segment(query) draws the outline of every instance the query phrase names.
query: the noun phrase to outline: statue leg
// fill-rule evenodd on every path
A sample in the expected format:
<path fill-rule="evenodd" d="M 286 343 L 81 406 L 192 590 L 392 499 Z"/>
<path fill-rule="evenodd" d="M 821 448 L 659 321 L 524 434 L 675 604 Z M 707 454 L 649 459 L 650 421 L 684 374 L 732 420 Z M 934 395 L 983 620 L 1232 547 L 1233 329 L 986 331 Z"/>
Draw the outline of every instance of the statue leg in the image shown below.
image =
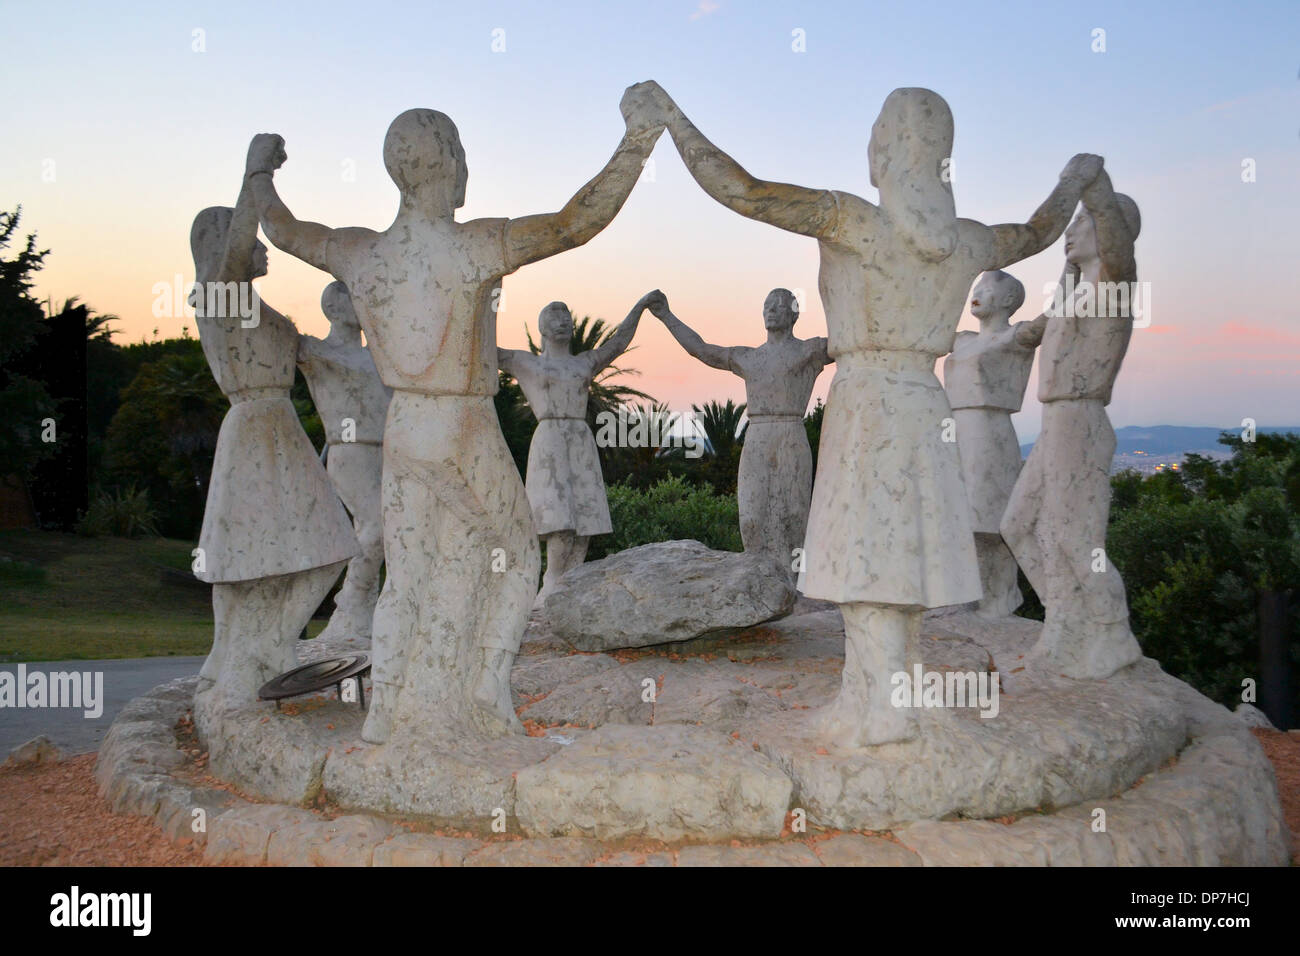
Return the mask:
<path fill-rule="evenodd" d="M 1047 585 L 1044 553 L 1039 538 L 1040 517 L 1046 504 L 1044 482 L 1047 428 L 1044 427 L 1016 481 L 1000 524 L 1001 536 L 1040 599 L 1046 601 Z"/>
<path fill-rule="evenodd" d="M 417 623 L 423 575 L 432 571 L 427 544 L 427 530 L 420 520 L 411 520 L 406 514 L 407 507 L 411 516 L 425 516 L 437 504 L 429 484 L 419 479 L 420 463 L 411 461 L 401 446 L 402 437 L 395 433 L 384 446 L 381 503 L 384 552 L 387 558 L 387 575 L 373 615 L 371 649 L 371 670 L 372 692 L 361 736 L 364 741 L 379 744 L 389 740 L 397 699 L 404 680 L 405 659 L 403 653 L 409 645 Z"/>
<path fill-rule="evenodd" d="M 206 699 L 206 709 L 226 709 L 254 703 L 258 690 L 265 682 L 297 665 L 296 645 L 300 634 L 342 570 L 343 561 L 320 568 L 245 582 L 213 585 L 215 634 L 225 647 L 213 685 L 200 691 Z"/>
<path fill-rule="evenodd" d="M 911 677 L 913 665 L 920 663 L 919 639 L 922 614 L 921 608 L 860 602 L 840 605 L 845 627 L 845 660 L 840 691 L 835 701 L 818 715 L 818 729 L 828 743 L 845 748 L 855 748 L 910 739 L 919 733 L 915 709 L 894 707 L 891 702 L 892 678 L 900 672 Z"/>
<path fill-rule="evenodd" d="M 1103 678 L 1141 658 L 1141 650 L 1130 630 L 1124 584 L 1105 551 L 1110 495 L 1109 471 L 1116 441 L 1103 405 L 1094 399 L 1047 403 L 1044 407 L 1044 436 L 1052 425 L 1049 443 L 1053 460 L 1063 465 L 1046 476 L 1041 536 L 1048 567 L 1045 599 L 1046 616 L 1042 636 L 1032 652 L 1035 657 L 1048 657 L 1060 672 L 1075 678 Z"/>
<path fill-rule="evenodd" d="M 546 549 L 546 569 L 543 576 L 542 589 L 537 593 L 534 603 L 534 607 L 540 607 L 548 595 L 553 592 L 564 574 L 574 565 L 572 555 L 576 545 L 577 537 L 572 530 L 564 530 L 550 533 L 542 536 Z M 584 558 L 586 548 L 584 544 L 582 551 Z M 583 559 L 579 557 L 578 564 Z"/>
<path fill-rule="evenodd" d="M 975 532 L 974 536 L 983 592 L 978 612 L 982 616 L 992 618 L 1006 617 L 1014 613 L 1023 601 L 1023 596 L 1018 587 L 1018 568 L 1015 558 L 1000 534 Z"/>
<path fill-rule="evenodd" d="M 380 446 L 367 444 L 340 444 L 331 447 L 327 468 L 335 488 L 351 516 L 360 551 L 348 564 L 344 580 L 335 599 L 335 611 L 321 638 L 341 637 L 365 641 L 371 638 L 373 616 L 378 596 L 380 575 L 384 559 L 382 512 L 382 450 Z"/>

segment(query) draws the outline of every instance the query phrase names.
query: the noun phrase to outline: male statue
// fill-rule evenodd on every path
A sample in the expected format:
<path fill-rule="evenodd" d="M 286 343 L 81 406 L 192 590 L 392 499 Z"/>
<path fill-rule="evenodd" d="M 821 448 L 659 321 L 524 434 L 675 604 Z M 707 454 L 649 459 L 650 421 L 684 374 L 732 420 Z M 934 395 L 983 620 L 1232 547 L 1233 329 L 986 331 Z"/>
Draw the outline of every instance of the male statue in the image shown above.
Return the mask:
<path fill-rule="evenodd" d="M 391 394 L 380 378 L 369 350 L 362 343 L 360 325 L 345 284 L 337 281 L 325 287 L 321 300 L 322 310 L 332 325 L 324 340 L 301 334 L 298 343 L 297 363 L 304 376 L 325 431 L 327 447 L 326 469 L 336 491 L 350 514 L 361 553 L 350 561 L 341 587 L 335 598 L 335 610 L 318 639 L 339 637 L 356 641 L 370 641 L 384 555 L 381 500 L 383 430 Z"/>
<path fill-rule="evenodd" d="M 952 412 L 933 368 L 937 359 L 951 351 L 966 291 L 979 272 L 1000 268 L 1043 250 L 1061 234 L 1083 188 L 1101 166 L 1100 157 L 1077 155 L 1066 167 L 1056 188 L 1027 224 L 991 226 L 956 217 L 947 162 L 952 153 L 953 119 L 944 98 L 925 88 L 896 89 L 887 97 L 872 130 L 868 153 L 870 180 L 881 192 L 878 206 L 850 193 L 758 180 L 706 139 L 657 85 L 652 98 L 692 176 L 708 194 L 737 213 L 819 240 L 820 288 L 828 324 L 828 355 L 838 362 L 827 405 L 805 546 L 804 594 L 840 604 L 846 631 L 845 661 L 839 697 L 818 715 L 819 731 L 827 743 L 850 748 L 908 739 L 918 732 L 915 711 L 890 706 L 891 677 L 918 664 L 922 610 L 976 600 L 981 593 L 967 504 L 955 445 L 942 439 L 943 424 Z"/>
<path fill-rule="evenodd" d="M 1029 321 L 1010 325 L 1009 318 L 1024 303 L 1024 286 L 1007 272 L 993 271 L 980 275 L 971 294 L 971 312 L 980 321 L 980 332 L 959 332 L 944 365 L 944 387 L 952 408 L 964 482 L 969 503 L 983 594 L 978 613 L 989 618 L 1011 616 L 1021 603 L 1016 562 L 998 529 L 1021 466 L 1021 452 L 1010 416 L 1021 408 L 1041 330 Z"/>
<path fill-rule="evenodd" d="M 1137 276 L 1133 245 L 1141 227 L 1138 208 L 1130 197 L 1113 192 L 1109 176 L 1102 172 L 1082 194 L 1083 208 L 1066 231 L 1066 269 L 1056 307 L 1034 322 L 1044 329 L 1040 354 L 1038 397 L 1043 406 L 1041 432 L 1016 483 L 1001 526 L 1002 534 L 1047 610 L 1042 634 L 1031 655 L 1048 660 L 1056 671 L 1075 678 L 1104 678 L 1142 657 L 1130 628 L 1124 583 L 1104 551 L 1110 503 L 1109 472 L 1117 440 L 1105 409 L 1132 334 L 1131 296 Z"/>
<path fill-rule="evenodd" d="M 666 301 L 650 308 L 687 352 L 707 365 L 737 374 L 745 381 L 748 423 L 738 469 L 737 491 L 741 537 L 745 551 L 768 551 L 792 572 L 801 564 L 796 552 L 803 547 L 812 490 L 812 456 L 803 419 L 818 374 L 829 361 L 826 337 L 801 340 L 791 334 L 799 306 L 792 292 L 779 287 L 768 294 L 762 309 L 768 340 L 759 347 L 723 347 L 709 344 L 670 311 Z"/>
<path fill-rule="evenodd" d="M 632 189 L 662 129 L 638 103 L 646 89 L 633 86 L 622 99 L 627 131 L 607 165 L 556 213 L 458 223 L 454 212 L 464 204 L 467 168 L 457 129 L 448 116 L 431 109 L 413 109 L 399 115 L 388 128 L 383 151 L 386 168 L 400 191 L 400 208 L 392 225 L 380 233 L 366 228 L 335 229 L 296 219 L 277 195 L 271 175 L 286 159 L 281 137 L 260 133 L 250 145 L 247 169 L 264 229 L 272 243 L 346 283 L 381 377 L 394 392 L 385 429 L 383 499 L 386 580 L 374 617 L 373 698 L 361 736 L 369 742 L 387 742 L 395 732 L 502 734 L 523 731 L 511 705 L 509 675 L 536 591 L 540 557 L 524 487 L 502 435 L 492 398 L 497 389 L 496 314 L 501 278 L 527 264 L 582 245 L 612 221 Z"/>

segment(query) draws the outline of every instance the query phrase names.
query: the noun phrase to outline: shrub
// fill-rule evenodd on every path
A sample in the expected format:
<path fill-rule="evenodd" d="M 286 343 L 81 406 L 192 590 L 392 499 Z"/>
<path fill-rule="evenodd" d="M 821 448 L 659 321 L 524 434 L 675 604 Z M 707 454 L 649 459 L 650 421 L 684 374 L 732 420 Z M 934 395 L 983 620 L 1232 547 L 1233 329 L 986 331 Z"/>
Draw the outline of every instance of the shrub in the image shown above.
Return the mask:
<path fill-rule="evenodd" d="M 595 538 L 591 543 L 588 560 L 594 560 L 628 548 L 653 542 L 680 539 L 695 539 L 716 550 L 741 551 L 737 502 L 734 495 L 716 495 L 707 487 L 694 486 L 678 476 L 670 476 L 642 491 L 623 484 L 610 485 L 607 490 L 614 533 Z"/>
<path fill-rule="evenodd" d="M 153 537 L 158 535 L 156 516 L 146 490 L 137 490 L 131 486 L 123 490 L 112 493 L 102 491 L 97 494 L 77 526 L 78 533 L 88 537 L 107 536 L 134 538 L 145 536 Z"/>

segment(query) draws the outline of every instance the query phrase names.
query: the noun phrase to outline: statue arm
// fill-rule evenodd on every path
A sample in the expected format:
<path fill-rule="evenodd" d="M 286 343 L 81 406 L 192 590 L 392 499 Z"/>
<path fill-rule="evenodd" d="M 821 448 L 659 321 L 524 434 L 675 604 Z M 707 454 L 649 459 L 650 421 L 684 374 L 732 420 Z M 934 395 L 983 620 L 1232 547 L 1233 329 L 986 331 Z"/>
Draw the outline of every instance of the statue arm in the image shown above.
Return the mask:
<path fill-rule="evenodd" d="M 530 215 L 507 222 L 504 239 L 506 271 L 511 272 L 525 265 L 585 244 L 606 227 L 621 209 L 640 176 L 641 170 L 662 131 L 662 126 L 636 128 L 630 125 L 614 154 L 601 171 L 585 185 L 557 213 Z"/>
<path fill-rule="evenodd" d="M 1103 170 L 1091 184 L 1083 190 L 1082 199 L 1084 206 L 1093 218 L 1103 275 L 1113 281 L 1128 281 L 1137 274 L 1133 250 L 1134 239 L 1121 213 L 1109 176 Z"/>
<path fill-rule="evenodd" d="M 701 188 L 716 201 L 745 217 L 761 221 L 788 231 L 815 238 L 830 238 L 838 218 L 838 203 L 832 191 L 761 180 L 753 176 L 731 157 L 708 140 L 663 91 L 659 89 L 659 102 L 670 133 L 686 167 Z"/>
<path fill-rule="evenodd" d="M 647 308 L 650 301 L 656 293 L 652 292 L 643 297 L 634 306 L 613 334 L 602 344 L 588 353 L 592 366 L 591 371 L 593 375 L 609 365 L 629 347 L 637 329 L 642 312 Z"/>
<path fill-rule="evenodd" d="M 236 203 L 228 232 L 223 257 L 216 275 L 211 281 L 225 283 L 249 280 L 252 270 L 252 258 L 257 241 L 258 217 L 256 205 L 250 188 L 246 181 Z"/>
<path fill-rule="evenodd" d="M 252 192 L 259 220 L 268 239 L 278 248 L 336 277 L 340 270 L 339 263 L 331 262 L 331 242 L 336 231 L 319 223 L 298 220 L 279 197 L 273 182 L 273 173 L 287 158 L 282 138 L 275 134 L 257 134 L 249 145 L 245 180 Z"/>
<path fill-rule="evenodd" d="M 733 359 L 733 348 L 723 347 L 705 342 L 701 336 L 676 317 L 665 304 L 661 311 L 654 312 L 688 354 L 711 367 L 739 374 Z"/>
<path fill-rule="evenodd" d="M 1079 154 L 1073 157 L 1062 172 L 1058 184 L 1025 224 L 1004 224 L 991 227 L 993 243 L 990 260 L 984 265 L 986 270 L 1000 269 L 1043 251 L 1058 239 L 1068 225 L 1085 187 L 1101 171 L 1102 158 L 1088 154 Z"/>
<path fill-rule="evenodd" d="M 505 349 L 498 347 L 497 352 L 498 367 L 517 379 L 519 375 L 520 365 L 526 355 L 518 350 Z"/>
<path fill-rule="evenodd" d="M 1028 350 L 1033 350 L 1040 344 L 1045 331 L 1049 316 L 1044 314 L 1031 321 L 1017 323 L 1014 327 L 1013 341 L 1016 346 Z"/>

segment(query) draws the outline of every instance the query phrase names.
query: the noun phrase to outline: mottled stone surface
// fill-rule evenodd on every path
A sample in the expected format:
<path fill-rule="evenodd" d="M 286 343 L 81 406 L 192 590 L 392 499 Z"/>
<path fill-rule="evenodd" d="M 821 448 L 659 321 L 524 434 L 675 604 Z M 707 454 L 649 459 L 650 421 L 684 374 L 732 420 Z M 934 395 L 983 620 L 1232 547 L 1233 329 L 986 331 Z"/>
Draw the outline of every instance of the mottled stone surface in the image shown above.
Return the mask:
<path fill-rule="evenodd" d="M 543 610 L 554 634 L 579 650 L 596 651 L 638 647 L 692 639 L 712 632 L 743 629 L 790 612 L 796 595 L 782 564 L 766 552 L 742 553 L 715 551 L 694 540 L 656 542 L 635 547 L 586 564 L 568 574 L 546 600 Z"/>
<path fill-rule="evenodd" d="M 276 859 L 380 865 L 456 865 L 475 855 L 480 866 L 551 861 L 560 865 L 800 865 L 818 861 L 823 865 L 1165 865 L 1284 865 L 1289 841 L 1270 763 L 1240 719 L 1146 661 L 1104 681 L 1077 681 L 1052 674 L 1027 657 L 1042 627 L 1026 619 L 991 620 L 970 611 L 927 615 L 919 648 L 926 669 L 938 672 L 995 669 L 1001 680 L 998 717 L 983 719 L 975 711 L 926 710 L 919 740 L 851 751 L 823 747 L 799 729 L 813 710 L 836 693 L 842 638 L 838 613 L 812 607 L 805 613 L 699 646 L 606 655 L 567 655 L 538 620 L 523 658 L 528 668 L 579 684 L 592 676 L 649 674 L 657 683 L 651 725 L 609 724 L 596 730 L 530 725 L 543 739 L 430 738 L 413 748 L 367 746 L 356 740 L 357 722 L 327 753 L 320 783 L 327 806 L 448 822 L 455 833 L 482 833 L 482 840 L 389 830 L 390 821 L 344 823 L 361 828 L 359 838 L 340 841 L 338 854 L 318 849 L 331 821 L 317 813 L 247 802 L 178 778 L 188 761 L 176 748 L 174 728 L 192 680 L 158 688 L 130 708 L 109 734 L 96 769 L 102 793 L 118 811 L 151 816 L 173 839 L 204 839 L 188 830 L 194 807 L 206 809 L 210 859 L 263 862 L 277 833 Z M 787 806 L 815 827 L 879 831 L 888 820 L 894 837 L 855 832 L 734 847 L 736 824 L 735 802 L 756 791 L 735 784 L 759 778 L 789 796 L 764 833 L 779 834 Z M 276 760 L 276 746 L 297 747 L 286 727 L 324 737 L 338 714 L 317 705 L 251 726 L 266 765 L 294 768 L 294 760 Z M 492 839 L 494 823 L 507 833 L 571 831 L 581 838 Z M 734 725 L 731 687 L 759 718 Z M 704 849 L 653 843 L 683 832 L 684 822 Z M 623 833 L 631 847 L 585 835 Z M 951 814 L 997 816 L 997 820 L 933 819 Z M 566 707 L 584 706 L 575 694 Z"/>
<path fill-rule="evenodd" d="M 536 866 L 555 867 L 582 866 L 592 862 L 599 857 L 602 851 L 598 841 L 574 837 L 492 842 L 469 856 L 464 861 L 464 866 Z"/>
<path fill-rule="evenodd" d="M 648 728 L 605 727 L 581 739 L 541 762 L 518 773 L 515 809 L 524 831 L 532 836 L 579 835 L 605 839 L 644 835 L 659 839 L 745 837 L 775 837 L 780 834 L 791 795 L 791 781 L 751 745 L 714 731 L 678 725 Z"/>

